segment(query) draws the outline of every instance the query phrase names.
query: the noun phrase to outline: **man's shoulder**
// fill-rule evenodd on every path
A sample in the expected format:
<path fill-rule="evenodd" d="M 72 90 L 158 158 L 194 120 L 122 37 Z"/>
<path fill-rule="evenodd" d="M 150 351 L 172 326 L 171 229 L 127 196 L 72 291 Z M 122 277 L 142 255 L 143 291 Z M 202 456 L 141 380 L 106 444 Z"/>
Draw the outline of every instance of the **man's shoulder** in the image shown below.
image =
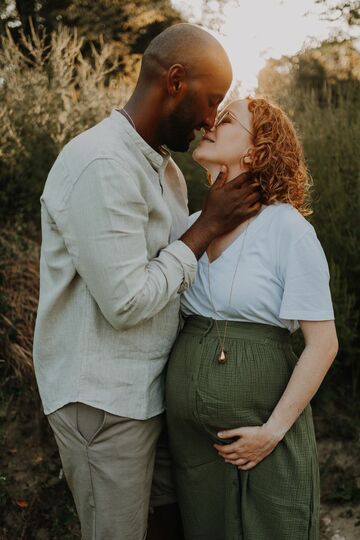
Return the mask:
<path fill-rule="evenodd" d="M 101 122 L 77 135 L 65 145 L 61 153 L 62 159 L 70 163 L 72 167 L 76 170 L 80 167 L 85 167 L 93 161 L 97 159 L 102 159 L 106 158 L 119 160 L 121 163 L 125 163 L 125 154 L 126 146 L 125 142 L 112 128 L 109 117 L 101 121 Z"/>
<path fill-rule="evenodd" d="M 126 179 L 129 175 L 126 145 L 119 135 L 115 135 L 108 124 L 108 117 L 99 123 L 76 136 L 67 143 L 59 154 L 48 175 L 41 198 L 54 213 L 60 211 L 66 207 L 74 187 L 81 177 L 85 179 L 87 171 L 90 175 L 99 168 L 105 170 L 107 161 L 112 171 L 116 170 L 116 175 L 123 175 Z"/>

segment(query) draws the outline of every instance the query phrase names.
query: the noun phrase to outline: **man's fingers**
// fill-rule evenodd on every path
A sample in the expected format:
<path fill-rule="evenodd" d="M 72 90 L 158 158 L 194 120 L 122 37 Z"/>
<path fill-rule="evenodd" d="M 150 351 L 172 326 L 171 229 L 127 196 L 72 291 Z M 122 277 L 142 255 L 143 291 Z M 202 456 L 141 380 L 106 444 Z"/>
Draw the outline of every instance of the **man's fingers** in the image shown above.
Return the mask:
<path fill-rule="evenodd" d="M 246 205 L 251 206 L 255 204 L 260 202 L 260 193 L 258 192 L 251 192 L 250 194 L 240 199 Z"/>
<path fill-rule="evenodd" d="M 251 193 L 256 193 L 261 194 L 262 192 L 261 188 L 259 184 L 254 184 L 254 183 L 250 181 L 248 182 L 242 183 L 240 186 L 236 185 L 233 189 L 239 196 L 243 197 Z M 227 185 L 231 184 L 229 182 Z"/>
<path fill-rule="evenodd" d="M 251 183 L 253 180 L 253 173 L 248 171 L 242 173 L 235 178 L 228 182 L 228 188 L 234 188 L 238 189 L 244 185 L 244 184 Z"/>
<path fill-rule="evenodd" d="M 227 176 L 228 172 L 227 167 L 224 165 L 222 165 L 219 173 L 213 185 L 216 184 L 217 187 L 221 187 L 225 184 L 227 180 Z"/>
<path fill-rule="evenodd" d="M 254 216 L 260 211 L 261 207 L 261 202 L 259 201 L 254 204 L 248 207 L 247 211 L 245 213 L 248 219 Z"/>

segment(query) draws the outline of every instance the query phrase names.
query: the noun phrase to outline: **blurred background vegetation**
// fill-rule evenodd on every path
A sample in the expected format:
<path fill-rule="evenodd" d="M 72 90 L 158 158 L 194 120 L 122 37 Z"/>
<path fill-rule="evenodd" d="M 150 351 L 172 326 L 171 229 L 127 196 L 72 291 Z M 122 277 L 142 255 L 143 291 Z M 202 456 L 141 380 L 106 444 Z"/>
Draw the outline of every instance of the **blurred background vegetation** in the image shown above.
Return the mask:
<path fill-rule="evenodd" d="M 60 464 L 52 436 L 42 415 L 33 375 L 31 348 L 38 293 L 38 263 L 40 239 L 39 198 L 49 169 L 64 144 L 75 135 L 99 121 L 114 107 L 124 103 L 135 81 L 142 53 L 151 39 L 168 26 L 183 20 L 168 0 L 101 0 L 94 2 L 83 0 L 0 0 L 0 376 L 0 445 L 2 449 L 0 460 L 0 539 L 54 539 L 81 538 L 73 506 L 60 472 Z M 359 436 L 360 390 L 360 118 L 360 57 L 358 49 L 346 33 L 293 56 L 269 61 L 259 75 L 258 93 L 269 97 L 283 106 L 295 123 L 302 139 L 308 165 L 314 180 L 314 214 L 311 218 L 327 256 L 332 276 L 331 282 L 340 346 L 338 358 L 315 401 L 318 434 L 353 447 Z M 360 470 L 328 461 L 323 476 L 323 501 L 360 502 Z M 205 174 L 186 153 L 174 155 L 188 182 L 190 212 L 200 209 L 206 188 Z M 360 24 L 360 2 L 317 0 L 324 6 L 324 15 L 330 18 L 339 17 L 349 26 Z M 207 22 L 216 26 L 217 16 L 204 1 Z"/>

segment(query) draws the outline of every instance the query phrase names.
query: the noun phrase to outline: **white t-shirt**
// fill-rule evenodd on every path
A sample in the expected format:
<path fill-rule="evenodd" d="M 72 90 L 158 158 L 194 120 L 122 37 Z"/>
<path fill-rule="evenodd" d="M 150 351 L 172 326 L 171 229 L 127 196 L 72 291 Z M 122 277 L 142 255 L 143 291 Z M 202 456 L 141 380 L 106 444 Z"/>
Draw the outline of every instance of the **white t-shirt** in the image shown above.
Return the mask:
<path fill-rule="evenodd" d="M 334 316 L 329 285 L 329 272 L 326 259 L 313 227 L 298 211 L 289 204 L 277 203 L 264 208 L 248 226 L 217 259 L 210 263 L 206 253 L 200 259 L 194 284 L 182 295 L 182 311 L 185 316 L 199 315 L 218 319 L 267 324 L 287 328 L 292 332 L 298 329 L 298 320 L 333 320 Z M 197 212 L 189 217 L 189 226 L 193 224 L 201 213 Z M 215 313 L 209 295 L 209 272 L 210 274 L 211 291 Z M 231 305 L 228 299 L 234 278 Z"/>

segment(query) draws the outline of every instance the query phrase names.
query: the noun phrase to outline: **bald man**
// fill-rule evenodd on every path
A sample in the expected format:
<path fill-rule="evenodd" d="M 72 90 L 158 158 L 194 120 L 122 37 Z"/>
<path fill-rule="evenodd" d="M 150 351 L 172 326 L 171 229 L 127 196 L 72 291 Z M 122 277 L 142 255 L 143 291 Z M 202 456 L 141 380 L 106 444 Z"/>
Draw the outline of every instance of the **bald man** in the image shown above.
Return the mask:
<path fill-rule="evenodd" d="M 42 197 L 42 234 L 40 296 L 34 341 L 35 370 L 44 409 L 56 437 L 66 478 L 74 497 L 84 540 L 143 540 L 146 534 L 151 489 L 153 507 L 175 503 L 170 466 L 163 440 L 159 443 L 154 475 L 156 447 L 164 425 L 164 405 L 163 384 L 164 368 L 179 326 L 179 302 L 181 292 L 192 284 L 199 258 L 214 238 L 232 229 L 257 211 L 258 196 L 244 176 L 226 184 L 221 177 L 209 191 L 201 218 L 187 231 L 187 196 L 185 180 L 167 150 L 186 151 L 197 130 L 211 128 L 232 79 L 231 66 L 223 48 L 209 33 L 194 25 L 180 24 L 168 29 L 153 40 L 144 54 L 138 82 L 130 99 L 123 109 L 113 111 L 109 117 L 69 142 L 59 155 L 48 176 Z M 179 532 L 169 530 L 165 537 L 170 540 L 181 537 Z"/>

